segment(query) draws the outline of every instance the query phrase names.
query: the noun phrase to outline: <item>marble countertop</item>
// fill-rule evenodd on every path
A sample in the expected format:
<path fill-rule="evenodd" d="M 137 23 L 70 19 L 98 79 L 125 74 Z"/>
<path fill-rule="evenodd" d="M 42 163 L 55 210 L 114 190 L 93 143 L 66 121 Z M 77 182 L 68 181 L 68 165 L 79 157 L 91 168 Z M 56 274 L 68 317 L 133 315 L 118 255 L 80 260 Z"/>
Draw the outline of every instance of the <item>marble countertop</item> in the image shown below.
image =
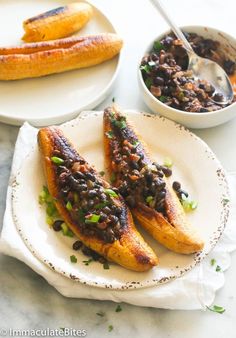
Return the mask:
<path fill-rule="evenodd" d="M 144 308 L 122 304 L 122 312 L 115 312 L 116 304 L 111 302 L 70 299 L 63 297 L 40 277 L 24 264 L 12 258 L 0 255 L 0 336 L 2 328 L 28 329 L 47 328 L 57 329 L 64 327 L 87 330 L 87 337 L 118 337 L 129 336 L 156 338 L 168 337 L 173 338 L 208 338 L 235 337 L 235 319 L 236 297 L 235 293 L 236 277 L 236 253 L 233 253 L 231 267 L 225 274 L 226 281 L 223 289 L 218 292 L 214 304 L 225 306 L 226 312 L 221 315 L 207 311 L 175 311 Z M 113 96 L 122 107 L 149 111 L 140 98 L 136 81 L 137 63 L 147 42 L 167 28 L 166 24 L 153 9 L 148 0 L 135 1 L 95 0 L 92 1 L 105 11 L 115 23 L 120 33 L 125 39 L 124 60 L 113 93 L 98 108 L 103 108 L 110 104 Z M 236 36 L 236 27 L 234 23 L 236 5 L 233 0 L 180 1 L 170 0 L 165 2 L 175 15 L 176 21 L 182 25 L 199 24 L 205 24 L 222 29 L 232 35 Z M 236 118 L 228 123 L 215 128 L 203 130 L 195 130 L 195 133 L 208 143 L 228 171 L 236 171 L 236 149 L 235 145 L 236 125 Z M 17 127 L 0 124 L 0 225 L 4 214 L 6 192 L 14 146 L 18 131 Z M 95 314 L 101 311 L 105 313 L 103 317 Z M 113 330 L 109 332 L 108 326 L 113 324 Z"/>

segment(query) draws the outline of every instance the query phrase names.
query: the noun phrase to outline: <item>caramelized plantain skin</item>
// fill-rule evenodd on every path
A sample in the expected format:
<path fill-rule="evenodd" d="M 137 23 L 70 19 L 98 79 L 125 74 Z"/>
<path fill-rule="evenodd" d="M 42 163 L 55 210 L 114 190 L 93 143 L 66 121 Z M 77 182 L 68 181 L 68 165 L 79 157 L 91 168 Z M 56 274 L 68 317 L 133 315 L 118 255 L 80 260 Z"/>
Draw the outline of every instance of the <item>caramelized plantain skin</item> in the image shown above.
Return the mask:
<path fill-rule="evenodd" d="M 50 127 L 46 128 L 42 128 L 38 134 L 38 140 L 39 148 L 41 153 L 43 166 L 48 187 L 50 193 L 56 200 L 55 204 L 59 213 L 71 229 L 85 245 L 105 257 L 109 260 L 115 262 L 128 269 L 135 271 L 146 271 L 157 265 L 158 261 L 156 256 L 151 248 L 146 243 L 136 229 L 134 225 L 131 213 L 125 204 L 123 199 L 120 195 L 118 202 L 125 212 L 126 216 L 126 225 L 119 240 L 116 240 L 112 243 L 107 243 L 93 236 L 87 236 L 81 233 L 79 228 L 72 218 L 70 212 L 65 208 L 58 189 L 55 165 L 52 163 L 51 158 L 56 150 L 61 151 L 66 158 L 70 158 L 72 160 L 79 156 L 75 149 L 73 147 L 58 128 L 54 127 Z M 89 171 L 97 176 L 103 182 L 103 186 L 107 188 L 111 186 L 100 177 L 93 167 L 89 167 Z"/>
<path fill-rule="evenodd" d="M 169 249 L 177 253 L 186 254 L 191 254 L 203 249 L 204 243 L 191 227 L 187 220 L 184 210 L 175 192 L 169 184 L 168 180 L 164 178 L 166 185 L 165 210 L 166 214 L 165 218 L 162 213 L 158 212 L 152 208 L 143 203 L 139 203 L 136 207 L 130 209 L 135 219 L 137 219 L 144 229 L 145 228 L 153 238 Z M 112 156 L 112 143 L 106 133 L 111 130 L 114 130 L 110 120 L 111 113 L 113 112 L 114 118 L 121 115 L 117 107 L 113 106 L 105 110 L 104 115 L 104 144 L 106 167 L 110 175 L 113 173 L 112 162 L 111 160 Z M 138 138 L 142 146 L 142 153 L 147 164 L 153 163 L 146 145 L 130 123 L 126 120 L 126 127 L 127 135 L 131 134 L 135 134 Z M 118 186 L 117 180 L 114 181 L 114 186 Z M 117 142 L 121 142 L 124 140 L 117 140 L 117 135 L 116 137 Z M 122 175 L 120 172 L 121 177 L 118 178 L 122 180 Z"/>
<path fill-rule="evenodd" d="M 25 33 L 22 39 L 26 42 L 35 42 L 53 40 L 63 38 L 68 36 L 74 33 L 84 27 L 93 15 L 93 11 L 92 6 L 87 3 L 79 2 L 77 3 L 72 3 L 65 6 L 56 8 L 49 11 L 28 19 L 23 22 L 23 26 Z"/>

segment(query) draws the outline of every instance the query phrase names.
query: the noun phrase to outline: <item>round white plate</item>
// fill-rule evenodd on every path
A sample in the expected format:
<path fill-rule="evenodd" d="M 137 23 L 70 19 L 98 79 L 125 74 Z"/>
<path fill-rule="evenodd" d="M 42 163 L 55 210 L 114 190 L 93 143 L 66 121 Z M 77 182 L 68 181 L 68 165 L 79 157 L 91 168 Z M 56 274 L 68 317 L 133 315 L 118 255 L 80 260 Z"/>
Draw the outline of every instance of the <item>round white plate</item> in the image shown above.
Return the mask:
<path fill-rule="evenodd" d="M 20 80 L 16 81 L 0 81 L 0 122 L 16 125 L 21 125 L 25 120 L 36 126 L 60 123 L 75 117 L 81 111 L 85 109 L 92 109 L 104 100 L 108 96 L 111 91 L 118 72 L 120 61 L 120 55 L 113 59 L 96 66 L 84 69 L 46 76 L 41 78 Z M 56 7 L 67 4 L 74 1 L 48 0 L 0 0 L 0 45 L 3 46 L 20 44 L 23 33 L 22 23 L 25 19 L 37 14 Z M 107 17 L 98 9 L 98 8 L 94 7 L 94 14 L 88 24 L 77 34 L 81 36 L 88 34 L 95 34 L 103 32 L 115 32 L 115 29 Z"/>
<path fill-rule="evenodd" d="M 198 208 L 187 216 L 205 242 L 204 251 L 191 255 L 176 254 L 160 245 L 147 234 L 141 230 L 144 237 L 155 251 L 160 260 L 160 265 L 147 272 L 132 272 L 111 262 L 109 270 L 104 270 L 102 264 L 93 261 L 89 266 L 84 265 L 82 261 L 88 259 L 80 252 L 72 251 L 72 244 L 76 239 L 69 239 L 49 228 L 45 221 L 45 209 L 38 204 L 38 195 L 45 183 L 38 148 L 36 142 L 33 149 L 25 160 L 17 176 L 13 189 L 13 213 L 16 226 L 26 244 L 36 257 L 58 272 L 72 279 L 90 285 L 115 289 L 130 289 L 151 286 L 166 282 L 180 276 L 191 269 L 208 254 L 218 240 L 225 226 L 228 215 L 228 187 L 223 169 L 213 153 L 203 141 L 180 125 L 161 117 L 144 114 L 129 112 L 128 116 L 149 146 L 156 160 L 162 163 L 165 157 L 170 157 L 174 161 L 173 174 L 170 180 L 179 180 L 182 185 L 198 203 Z M 84 157 L 99 170 L 104 170 L 102 127 L 102 113 L 90 113 L 60 126 L 64 133 L 73 143 Z M 70 257 L 73 253 L 78 258 L 77 264 L 70 263 Z"/>

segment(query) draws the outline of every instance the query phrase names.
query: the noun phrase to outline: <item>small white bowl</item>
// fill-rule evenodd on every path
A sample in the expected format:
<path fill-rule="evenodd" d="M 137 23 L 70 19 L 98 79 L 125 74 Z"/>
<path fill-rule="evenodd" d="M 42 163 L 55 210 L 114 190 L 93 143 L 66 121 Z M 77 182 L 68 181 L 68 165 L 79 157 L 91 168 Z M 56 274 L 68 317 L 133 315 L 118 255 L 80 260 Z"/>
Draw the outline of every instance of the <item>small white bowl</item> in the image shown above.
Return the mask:
<path fill-rule="evenodd" d="M 143 80 L 142 74 L 138 66 L 138 79 L 139 85 L 143 99 L 147 106 L 151 109 L 153 113 L 157 113 L 186 126 L 190 128 L 207 128 L 219 125 L 228 121 L 236 116 L 236 102 L 227 107 L 217 111 L 201 113 L 197 113 L 185 112 L 168 106 L 163 103 L 153 96 L 146 86 Z M 221 45 L 231 60 L 236 60 L 236 39 L 229 35 L 217 29 L 201 26 L 185 26 L 180 28 L 185 31 L 195 33 L 204 37 L 205 38 L 209 38 L 220 42 Z M 162 39 L 166 35 L 170 33 L 170 30 L 158 36 L 155 40 L 150 43 L 143 54 L 144 55 L 148 53 L 152 50 L 153 44 L 154 41 Z"/>

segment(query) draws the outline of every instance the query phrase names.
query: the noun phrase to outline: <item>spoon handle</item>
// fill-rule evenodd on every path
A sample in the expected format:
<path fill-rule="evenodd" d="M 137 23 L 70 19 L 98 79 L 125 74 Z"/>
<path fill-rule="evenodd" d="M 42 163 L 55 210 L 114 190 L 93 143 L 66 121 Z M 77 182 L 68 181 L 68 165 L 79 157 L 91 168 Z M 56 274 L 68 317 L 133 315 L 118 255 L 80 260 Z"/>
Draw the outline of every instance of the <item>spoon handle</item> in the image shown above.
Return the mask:
<path fill-rule="evenodd" d="M 188 51 L 191 52 L 193 52 L 193 50 L 191 46 L 180 29 L 174 22 L 169 14 L 164 7 L 161 1 L 162 0 L 150 0 L 154 7 L 158 10 L 161 15 L 166 21 L 172 29 L 175 34 L 177 37 L 178 38 L 183 41 L 184 48 Z"/>

